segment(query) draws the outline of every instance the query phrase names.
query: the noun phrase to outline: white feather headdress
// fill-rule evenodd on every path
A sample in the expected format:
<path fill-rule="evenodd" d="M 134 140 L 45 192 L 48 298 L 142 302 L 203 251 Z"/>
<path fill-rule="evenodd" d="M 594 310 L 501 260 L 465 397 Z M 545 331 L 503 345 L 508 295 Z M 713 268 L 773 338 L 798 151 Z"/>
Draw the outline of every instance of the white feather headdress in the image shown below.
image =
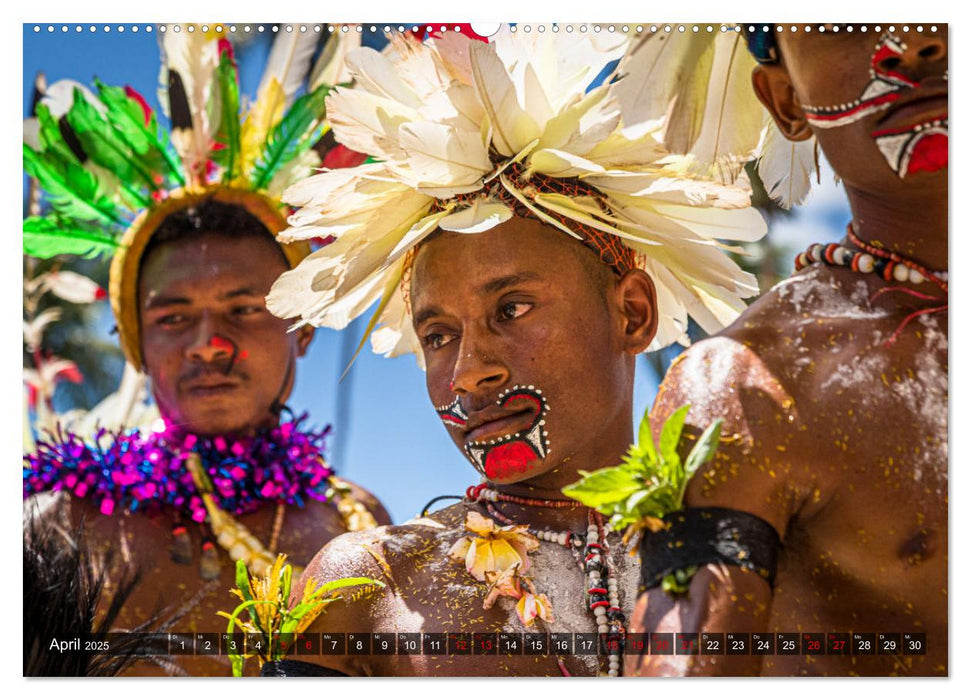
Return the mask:
<path fill-rule="evenodd" d="M 349 169 L 322 172 L 294 185 L 283 196 L 297 210 L 279 239 L 286 241 L 334 236 L 334 240 L 277 280 L 267 300 L 269 310 L 283 318 L 300 317 L 299 323 L 340 329 L 380 300 L 368 330 L 374 351 L 390 357 L 413 351 L 423 361 L 404 295 L 399 290 L 408 252 L 438 228 L 475 234 L 512 218 L 514 206 L 578 239 L 579 226 L 611 234 L 632 249 L 657 288 L 660 322 L 651 350 L 679 342 L 686 345 L 689 315 L 708 332 L 718 332 L 745 308 L 743 299 L 758 294 L 757 281 L 730 259 L 721 240 L 756 241 L 767 232 L 763 218 L 750 204 L 750 188 L 743 174 L 730 184 L 698 167 L 692 155 L 674 155 L 664 146 L 665 110 L 636 122 L 625 112 L 633 92 L 647 76 L 630 69 L 590 90 L 590 84 L 628 50 L 626 36 L 513 33 L 505 30 L 487 44 L 457 34 L 423 42 L 395 36 L 385 53 L 359 48 L 346 56 L 356 86 L 329 95 L 327 114 L 337 140 L 353 150 L 370 154 L 377 161 Z M 574 185 L 571 194 L 549 183 Z"/>

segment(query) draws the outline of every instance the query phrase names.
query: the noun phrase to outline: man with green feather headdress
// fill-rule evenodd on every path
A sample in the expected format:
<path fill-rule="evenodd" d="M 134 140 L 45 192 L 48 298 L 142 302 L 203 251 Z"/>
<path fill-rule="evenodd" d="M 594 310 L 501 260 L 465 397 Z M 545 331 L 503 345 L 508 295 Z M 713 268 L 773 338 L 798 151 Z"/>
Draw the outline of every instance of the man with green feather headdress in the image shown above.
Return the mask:
<path fill-rule="evenodd" d="M 263 301 L 275 278 L 310 254 L 309 244 L 279 245 L 273 236 L 286 226 L 278 196 L 287 185 L 321 163 L 360 162 L 364 156 L 328 148 L 324 99 L 339 77 L 342 52 L 336 39 L 328 43 L 309 76 L 306 92 L 297 98 L 318 47 L 317 35 L 279 34 L 255 101 L 243 111 L 231 44 L 216 31 L 172 25 L 159 27 L 165 57 L 162 74 L 172 127 L 168 137 L 144 99 L 133 90 L 96 83 L 94 90 L 58 82 L 38 96 L 35 119 L 25 124 L 24 167 L 46 193 L 48 213 L 24 221 L 24 252 L 32 256 L 111 254 L 110 298 L 123 351 L 130 364 L 148 374 L 161 418 L 148 430 L 98 430 L 82 436 L 60 427 L 37 440 L 36 450 L 24 457 L 25 514 L 56 527 L 62 520 L 86 522 L 88 543 L 96 558 L 113 549 L 127 569 L 138 568 L 140 578 L 114 622 L 120 630 L 131 629 L 160 611 L 180 614 L 173 648 L 197 647 L 196 656 L 145 659 L 127 671 L 136 674 L 229 675 L 229 658 L 205 652 L 219 647 L 217 611 L 232 607 L 227 592 L 235 582 L 235 561 L 242 560 L 254 575 L 262 575 L 281 552 L 301 566 L 332 536 L 390 521 L 373 495 L 335 476 L 323 457 L 325 431 L 311 430 L 284 405 L 295 383 L 295 363 L 312 341 L 312 331 L 287 334 L 288 321 L 270 316 Z M 105 599 L 110 600 L 115 580 L 109 576 Z"/>

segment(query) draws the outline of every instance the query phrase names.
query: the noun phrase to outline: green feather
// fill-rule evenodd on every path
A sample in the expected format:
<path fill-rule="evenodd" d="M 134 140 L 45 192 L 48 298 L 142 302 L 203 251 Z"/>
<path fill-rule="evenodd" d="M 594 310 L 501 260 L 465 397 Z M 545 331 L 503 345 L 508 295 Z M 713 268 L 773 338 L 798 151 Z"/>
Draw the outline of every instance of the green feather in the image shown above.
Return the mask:
<path fill-rule="evenodd" d="M 36 108 L 36 115 L 39 127 L 38 137 L 42 151 L 56 153 L 59 157 L 76 161 L 76 157 L 65 141 L 56 120 L 50 112 L 48 106 L 39 103 Z"/>
<path fill-rule="evenodd" d="M 96 221 L 124 226 L 128 224 L 111 200 L 102 193 L 97 178 L 76 161 L 59 156 L 57 152 L 38 153 L 24 143 L 23 148 L 24 168 L 28 175 L 37 178 L 40 185 L 47 193 L 47 198 L 56 212 L 62 217 L 84 221 Z"/>
<path fill-rule="evenodd" d="M 139 180 L 150 190 L 154 191 L 160 189 L 150 171 L 140 162 L 140 158 L 132 150 L 124 140 L 119 137 L 105 116 L 89 103 L 82 92 L 76 88 L 74 94 L 74 101 L 66 116 L 68 123 L 75 132 L 85 152 L 93 162 L 109 171 L 122 182 L 132 186 Z"/>
<path fill-rule="evenodd" d="M 325 119 L 325 100 L 331 88 L 327 85 L 322 85 L 311 93 L 306 94 L 295 100 L 283 118 L 269 134 L 251 177 L 253 187 L 257 189 L 265 189 L 274 175 L 279 169 L 311 147 L 316 139 Z"/>
<path fill-rule="evenodd" d="M 158 122 L 153 112 L 150 117 L 149 124 L 145 124 L 142 106 L 134 99 L 129 97 L 123 88 L 105 85 L 96 79 L 95 83 L 98 90 L 100 99 L 107 109 L 107 118 L 119 138 L 125 141 L 129 147 L 141 157 L 148 170 L 171 177 L 180 187 L 186 183 L 178 159 L 167 146 L 167 140 L 159 136 Z"/>
<path fill-rule="evenodd" d="M 79 162 L 77 156 L 65 140 L 58 120 L 54 119 L 47 107 L 43 105 L 37 105 L 37 117 L 39 125 L 38 137 L 42 148 L 42 157 L 49 160 L 57 160 L 82 166 L 93 175 L 98 183 L 98 192 L 102 193 L 115 204 L 136 212 L 150 205 L 151 199 L 129 185 L 120 181 L 110 172 L 102 168 L 95 172 L 88 168 L 86 163 Z"/>
<path fill-rule="evenodd" d="M 118 242 L 111 236 L 98 229 L 90 229 L 59 219 L 55 216 L 47 217 L 30 217 L 23 222 L 23 248 L 24 254 L 40 258 L 48 258 L 62 254 L 68 254 L 89 257 L 113 253 L 118 246 Z"/>
<path fill-rule="evenodd" d="M 234 181 L 239 175 L 240 132 L 239 113 L 239 90 L 236 69 L 227 51 L 220 55 L 220 61 L 216 73 L 217 81 L 221 103 L 221 120 L 219 132 L 217 138 L 226 148 L 214 153 L 218 160 L 224 167 L 223 182 L 228 183 Z"/>

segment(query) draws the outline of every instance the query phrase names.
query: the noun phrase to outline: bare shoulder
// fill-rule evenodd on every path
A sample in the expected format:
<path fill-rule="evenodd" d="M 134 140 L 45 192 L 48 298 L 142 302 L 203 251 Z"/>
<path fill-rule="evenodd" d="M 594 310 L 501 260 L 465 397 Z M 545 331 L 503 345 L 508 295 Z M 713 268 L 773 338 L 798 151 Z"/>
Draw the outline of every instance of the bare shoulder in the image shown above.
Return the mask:
<path fill-rule="evenodd" d="M 366 576 L 381 581 L 392 594 L 400 593 L 421 566 L 424 555 L 438 554 L 442 547 L 452 547 L 456 533 L 462 529 L 466 507 L 460 504 L 442 510 L 425 517 L 412 519 L 400 525 L 386 525 L 364 531 L 346 533 L 334 538 L 323 547 L 306 568 L 304 576 L 313 578 L 320 583 L 346 577 Z"/>
<path fill-rule="evenodd" d="M 661 386 L 652 413 L 652 424 L 657 434 L 665 420 L 682 405 L 690 405 L 685 434 L 695 437 L 715 420 L 723 420 L 720 445 L 716 457 L 693 478 L 685 500 L 688 504 L 730 507 L 754 513 L 770 522 L 783 534 L 791 517 L 801 510 L 821 487 L 812 457 L 814 453 L 810 407 L 814 407 L 819 368 L 845 349 L 859 327 L 857 316 L 865 311 L 869 294 L 866 282 L 854 277 L 846 278 L 827 269 L 810 269 L 779 284 L 757 300 L 732 325 L 716 335 L 692 345 L 673 362 Z"/>

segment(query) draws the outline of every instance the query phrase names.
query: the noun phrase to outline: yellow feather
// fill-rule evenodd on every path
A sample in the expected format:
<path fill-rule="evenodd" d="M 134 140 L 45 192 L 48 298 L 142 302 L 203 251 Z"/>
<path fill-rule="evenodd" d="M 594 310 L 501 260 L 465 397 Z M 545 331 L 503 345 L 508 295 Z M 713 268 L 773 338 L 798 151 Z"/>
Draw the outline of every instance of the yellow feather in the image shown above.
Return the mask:
<path fill-rule="evenodd" d="M 240 144 L 241 172 L 247 177 L 255 164 L 266 138 L 273 126 L 281 120 L 284 112 L 286 98 L 282 85 L 274 76 L 268 81 L 251 106 L 241 127 Z"/>

